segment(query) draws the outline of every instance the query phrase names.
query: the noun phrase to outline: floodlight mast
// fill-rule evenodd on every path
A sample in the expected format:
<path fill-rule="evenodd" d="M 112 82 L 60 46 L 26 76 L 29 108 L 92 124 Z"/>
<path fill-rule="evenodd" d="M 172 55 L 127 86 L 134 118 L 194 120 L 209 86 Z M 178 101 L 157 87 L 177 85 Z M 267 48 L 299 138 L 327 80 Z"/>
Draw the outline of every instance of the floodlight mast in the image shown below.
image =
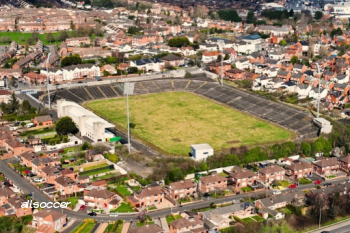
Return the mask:
<path fill-rule="evenodd" d="M 47 77 L 47 83 L 48 99 L 49 109 L 51 109 L 51 105 L 50 94 L 50 90 L 49 86 L 50 82 L 48 70 L 48 65 L 51 54 L 52 53 L 48 53 L 47 61 L 46 65 Z"/>
<path fill-rule="evenodd" d="M 127 123 L 128 139 L 128 149 L 129 155 L 131 151 L 131 147 L 130 132 L 130 128 L 129 111 L 129 95 L 132 95 L 134 90 L 134 83 L 131 83 L 128 82 L 124 83 L 124 94 L 126 94 L 127 98 Z"/>
<path fill-rule="evenodd" d="M 321 76 L 319 76 L 318 90 L 318 94 L 317 107 L 317 118 L 319 118 L 319 113 L 320 97 L 320 88 L 321 82 L 320 84 L 321 78 Z M 320 74 L 320 71 L 318 63 L 316 63 L 317 74 Z"/>

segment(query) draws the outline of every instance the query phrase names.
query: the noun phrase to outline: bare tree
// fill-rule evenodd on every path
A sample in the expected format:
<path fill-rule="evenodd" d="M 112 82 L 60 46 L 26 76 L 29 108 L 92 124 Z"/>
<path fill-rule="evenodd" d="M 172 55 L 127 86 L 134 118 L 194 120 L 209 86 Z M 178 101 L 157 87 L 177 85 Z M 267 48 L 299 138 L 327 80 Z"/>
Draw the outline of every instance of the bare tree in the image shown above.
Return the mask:
<path fill-rule="evenodd" d="M 206 8 L 205 6 L 200 5 L 196 8 L 195 9 L 193 13 L 193 17 L 198 17 L 204 19 L 206 16 L 207 15 Z"/>

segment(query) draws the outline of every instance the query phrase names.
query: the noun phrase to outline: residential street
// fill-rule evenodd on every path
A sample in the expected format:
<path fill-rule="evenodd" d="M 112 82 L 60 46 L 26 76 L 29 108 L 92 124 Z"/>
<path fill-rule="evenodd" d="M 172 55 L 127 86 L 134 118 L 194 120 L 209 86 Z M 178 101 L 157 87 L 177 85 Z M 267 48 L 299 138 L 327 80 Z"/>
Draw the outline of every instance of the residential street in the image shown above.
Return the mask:
<path fill-rule="evenodd" d="M 326 228 L 322 228 L 321 230 L 317 230 L 309 232 L 310 233 L 320 233 L 324 232 L 337 233 L 349 233 L 350 231 L 350 221 L 346 221 Z"/>
<path fill-rule="evenodd" d="M 222 198 L 214 199 L 210 198 L 206 200 L 199 202 L 193 203 L 179 207 L 175 207 L 167 209 L 156 210 L 148 213 L 151 217 L 160 217 L 168 215 L 174 212 L 196 209 L 207 207 L 212 203 L 218 204 L 226 202 L 231 202 L 235 200 L 239 201 L 242 198 L 251 198 L 257 195 L 272 195 L 272 190 L 266 190 L 260 192 L 243 194 Z M 34 192 L 34 199 L 40 202 L 48 202 L 52 200 L 40 191 L 33 185 L 29 183 L 26 179 L 22 177 L 8 165 L 7 165 L 5 161 L 0 160 L 0 171 L 25 193 L 29 194 Z M 127 221 L 136 220 L 136 213 L 130 214 L 123 213 L 116 217 L 111 217 L 107 215 L 100 215 L 93 217 L 89 216 L 89 218 L 93 218 L 99 221 L 104 222 L 118 219 L 122 219 Z M 70 218 L 81 220 L 88 217 L 85 211 L 81 211 L 75 212 L 70 210 L 64 209 L 58 209 L 66 214 Z M 314 183 L 306 185 L 301 185 L 293 190 L 301 190 L 310 189 L 315 187 Z M 346 178 L 335 180 L 329 183 L 337 184 L 348 180 L 347 176 Z M 287 188 L 282 194 L 290 190 Z"/>

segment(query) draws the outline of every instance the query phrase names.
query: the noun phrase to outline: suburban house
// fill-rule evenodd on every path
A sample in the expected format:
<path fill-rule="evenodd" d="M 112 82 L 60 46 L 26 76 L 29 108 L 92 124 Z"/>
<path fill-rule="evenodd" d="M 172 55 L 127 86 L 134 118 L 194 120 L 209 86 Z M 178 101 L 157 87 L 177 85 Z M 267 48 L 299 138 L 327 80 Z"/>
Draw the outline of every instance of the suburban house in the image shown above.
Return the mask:
<path fill-rule="evenodd" d="M 15 197 L 16 195 L 12 190 L 6 187 L 0 189 L 0 205 L 2 205 L 8 202 L 8 199 Z"/>
<path fill-rule="evenodd" d="M 135 192 L 134 195 L 125 197 L 127 198 L 125 199 L 132 204 L 131 205 L 138 207 L 147 206 L 151 206 L 160 203 L 162 203 L 165 197 L 163 189 L 161 186 L 156 186 L 154 187 L 147 187 L 138 192 Z"/>
<path fill-rule="evenodd" d="M 249 186 L 247 185 L 251 185 L 256 184 L 258 176 L 257 174 L 250 170 L 246 169 L 238 169 L 238 170 L 229 174 L 229 178 L 231 178 L 234 183 L 234 187 L 240 187 L 238 188 Z"/>
<path fill-rule="evenodd" d="M 286 167 L 286 174 L 287 174 L 296 179 L 299 178 L 301 178 L 311 176 L 312 172 L 313 172 L 313 168 L 311 164 L 306 162 L 296 162 L 298 163 L 294 163 Z"/>
<path fill-rule="evenodd" d="M 166 231 L 161 228 L 161 227 L 156 224 L 147 225 L 149 224 L 140 227 L 137 227 L 133 229 L 129 228 L 130 229 L 126 232 L 129 233 L 166 233 Z"/>
<path fill-rule="evenodd" d="M 165 65 L 165 62 L 157 58 L 151 58 L 147 59 L 143 59 L 132 61 L 130 61 L 130 67 L 136 67 L 140 70 L 142 70 L 146 72 L 151 71 L 157 72 L 161 72 L 163 69 Z"/>
<path fill-rule="evenodd" d="M 204 223 L 200 220 L 198 215 L 197 215 L 186 218 L 181 218 L 170 222 L 170 233 L 192 232 L 194 231 L 197 233 L 206 233 L 207 231 L 204 227 Z"/>
<path fill-rule="evenodd" d="M 160 58 L 160 60 L 164 61 L 165 62 L 165 66 L 170 65 L 175 67 L 176 66 L 180 66 L 184 65 L 184 58 L 177 56 L 173 54 L 169 54 L 165 56 Z"/>
<path fill-rule="evenodd" d="M 227 206 L 211 210 L 203 211 L 204 212 L 199 212 L 198 215 L 203 222 L 207 225 L 212 224 L 215 226 L 213 230 L 218 230 L 229 227 L 229 222 L 231 221 L 230 217 L 235 216 L 240 218 L 244 218 L 249 217 L 256 214 L 255 207 L 251 202 L 243 202 L 241 203 Z M 206 220 L 210 222 L 207 224 Z"/>
<path fill-rule="evenodd" d="M 238 69 L 229 69 L 225 71 L 225 78 L 229 80 L 241 80 L 245 78 L 245 71 Z"/>
<path fill-rule="evenodd" d="M 39 74 L 34 72 L 30 72 L 23 75 L 23 81 L 27 84 L 31 85 L 35 85 L 44 84 L 46 81 L 47 77 L 41 74 Z"/>
<path fill-rule="evenodd" d="M 335 157 L 327 158 L 329 157 L 320 157 L 316 159 L 318 160 L 312 162 L 312 164 L 314 172 L 315 172 L 320 175 L 328 175 L 334 173 L 332 172 L 337 172 L 340 168 L 338 161 L 339 160 Z"/>
<path fill-rule="evenodd" d="M 46 115 L 44 116 L 40 116 L 36 117 L 33 119 L 33 123 L 37 125 L 49 126 L 53 124 L 53 121 L 50 115 Z"/>
<path fill-rule="evenodd" d="M 227 187 L 227 179 L 224 177 L 218 174 L 214 174 L 206 176 L 200 178 L 198 184 L 198 190 L 203 193 L 214 192 L 212 191 L 219 190 L 225 190 Z"/>
<path fill-rule="evenodd" d="M 83 44 L 89 44 L 91 43 L 90 38 L 91 37 L 76 37 L 74 38 L 67 38 L 65 42 L 69 48 L 70 47 L 81 46 Z"/>
<path fill-rule="evenodd" d="M 73 181 L 70 177 L 62 175 L 55 179 L 55 189 L 59 191 L 61 195 L 68 195 L 73 194 L 80 191 L 78 188 L 78 187 L 74 180 Z"/>
<path fill-rule="evenodd" d="M 31 161 L 32 163 L 32 172 L 36 174 L 37 173 L 43 168 L 47 166 L 56 166 L 54 165 L 59 164 L 59 162 L 54 160 L 50 157 L 36 157 Z"/>
<path fill-rule="evenodd" d="M 340 158 L 339 162 L 340 166 L 340 168 L 346 170 L 344 171 L 349 171 L 350 167 L 350 156 L 345 156 L 341 158 Z"/>
<path fill-rule="evenodd" d="M 99 208 L 105 208 L 109 207 L 110 202 L 114 199 L 115 194 L 104 189 L 96 188 L 98 189 L 93 189 L 84 193 L 84 200 L 87 205 Z"/>
<path fill-rule="evenodd" d="M 38 212 L 34 214 L 33 215 L 32 226 L 36 228 L 37 228 L 36 232 L 41 233 L 53 233 L 56 231 L 58 231 L 63 228 L 63 227 L 66 223 L 66 215 L 60 212 L 49 209 L 43 209 Z"/>
<path fill-rule="evenodd" d="M 7 90 L 0 90 L 0 103 L 5 103 L 7 104 L 10 100 L 12 93 L 11 91 Z"/>
<path fill-rule="evenodd" d="M 168 195 L 175 200 L 191 196 L 197 193 L 197 185 L 194 181 L 190 180 L 182 180 L 180 181 L 171 183 L 171 184 L 165 187 L 165 190 Z"/>
<path fill-rule="evenodd" d="M 71 81 L 77 79 L 85 78 L 89 78 L 93 79 L 97 76 L 101 76 L 101 74 L 99 66 L 92 64 L 77 64 L 79 65 L 75 65 L 58 68 L 49 68 L 47 73 L 47 69 L 43 69 L 40 71 L 42 75 L 47 76 L 45 77 L 49 76 L 50 82 L 53 83 L 65 81 Z"/>
<path fill-rule="evenodd" d="M 27 215 L 31 215 L 32 213 L 32 209 L 30 208 L 23 208 L 21 207 L 23 202 L 24 202 L 28 201 L 23 199 L 23 198 L 16 197 L 12 197 L 8 199 L 8 204 L 12 206 L 13 209 L 16 214 L 16 217 L 19 217 Z"/>
<path fill-rule="evenodd" d="M 46 183 L 54 184 L 57 177 L 61 175 L 61 173 L 59 169 L 55 167 L 50 166 L 46 166 L 40 170 L 38 175 L 40 175 L 43 179 Z"/>
<path fill-rule="evenodd" d="M 264 182 L 266 183 L 270 183 L 274 181 L 274 180 L 281 181 L 285 179 L 285 171 L 282 167 L 275 165 L 271 165 L 263 168 L 259 169 L 258 173 L 259 175 L 259 179 Z"/>
<path fill-rule="evenodd" d="M 25 152 L 19 155 L 19 156 L 21 163 L 22 164 L 23 164 L 28 167 L 32 167 L 32 161 L 35 157 L 36 158 L 40 156 L 33 151 L 28 151 L 26 152 Z"/>
<path fill-rule="evenodd" d="M 290 204 L 294 202 L 296 203 L 303 198 L 304 198 L 305 194 L 304 195 L 303 191 L 296 191 L 298 192 L 284 194 L 278 195 L 276 195 L 269 197 L 261 199 L 255 201 L 255 206 L 262 210 L 269 209 L 273 209 L 271 210 L 282 208 L 286 206 L 288 204 Z"/>
<path fill-rule="evenodd" d="M 217 61 L 218 56 L 222 54 L 221 53 L 216 51 L 213 51 L 209 52 L 203 52 L 202 57 L 203 64 L 204 63 L 208 63 L 212 62 Z"/>
<path fill-rule="evenodd" d="M 27 151 L 35 150 L 32 148 L 28 148 L 22 143 L 15 139 L 11 139 L 9 140 L 5 140 L 5 150 L 9 153 L 15 155 L 13 156 L 17 156 Z"/>

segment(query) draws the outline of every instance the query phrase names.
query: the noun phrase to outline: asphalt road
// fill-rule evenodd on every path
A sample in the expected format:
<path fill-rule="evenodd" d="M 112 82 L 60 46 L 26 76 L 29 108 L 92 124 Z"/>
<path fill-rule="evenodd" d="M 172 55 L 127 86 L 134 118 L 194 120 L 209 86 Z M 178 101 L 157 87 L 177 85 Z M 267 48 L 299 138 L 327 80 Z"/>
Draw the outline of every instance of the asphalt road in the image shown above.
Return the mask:
<path fill-rule="evenodd" d="M 223 198 L 213 199 L 212 198 L 206 199 L 200 202 L 197 202 L 186 205 L 166 209 L 162 209 L 154 211 L 147 213 L 152 217 L 161 217 L 166 216 L 174 212 L 196 209 L 207 207 L 212 203 L 218 204 L 228 202 L 238 201 L 243 198 L 251 198 L 257 196 L 272 195 L 272 190 L 266 190 L 259 192 L 255 193 L 241 194 Z M 0 171 L 25 193 L 28 194 L 33 194 L 35 200 L 39 202 L 48 202 L 53 201 L 23 177 L 22 177 L 5 162 L 7 161 L 0 160 Z M 111 217 L 107 215 L 88 216 L 85 211 L 79 211 L 75 212 L 70 210 L 59 208 L 55 210 L 61 211 L 67 215 L 67 217 L 72 218 L 79 220 L 86 218 L 93 218 L 96 220 L 101 222 L 106 221 L 112 221 L 118 219 L 122 219 L 127 221 L 136 220 L 136 213 L 128 214 L 120 213 L 118 217 Z M 314 188 L 316 186 L 313 184 L 306 185 L 302 185 L 298 186 L 295 190 L 302 190 Z M 342 178 L 328 183 L 337 184 L 348 180 L 348 178 Z M 288 189 L 282 192 L 287 192 L 290 190 Z"/>
<path fill-rule="evenodd" d="M 310 233 L 321 233 L 325 232 L 330 233 L 350 233 L 350 221 L 346 221 L 346 222 L 339 223 L 335 225 L 329 227 L 323 228 L 322 229 L 309 232 Z"/>

